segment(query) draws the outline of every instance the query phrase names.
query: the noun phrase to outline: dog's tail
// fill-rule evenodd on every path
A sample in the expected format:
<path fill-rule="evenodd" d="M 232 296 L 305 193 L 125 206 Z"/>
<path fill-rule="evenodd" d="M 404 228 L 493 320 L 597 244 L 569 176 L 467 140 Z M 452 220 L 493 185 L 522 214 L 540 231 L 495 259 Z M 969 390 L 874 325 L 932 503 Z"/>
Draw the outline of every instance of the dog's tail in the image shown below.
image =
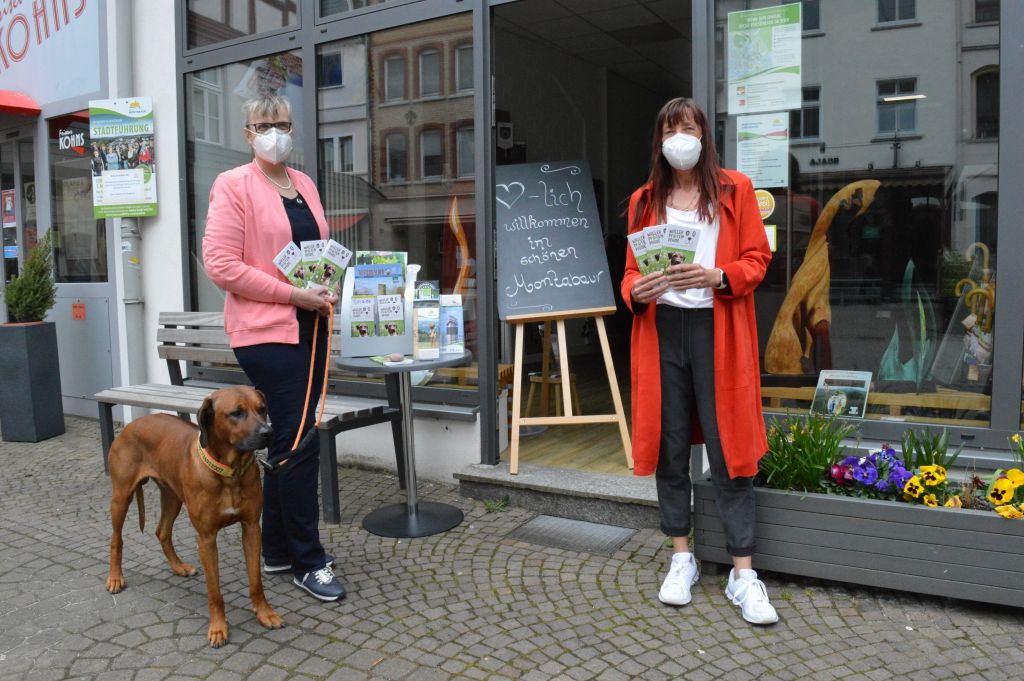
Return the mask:
<path fill-rule="evenodd" d="M 145 518 L 145 512 L 143 488 L 144 481 L 136 487 L 135 494 L 139 515 L 139 526 L 140 532 L 144 532 Z"/>

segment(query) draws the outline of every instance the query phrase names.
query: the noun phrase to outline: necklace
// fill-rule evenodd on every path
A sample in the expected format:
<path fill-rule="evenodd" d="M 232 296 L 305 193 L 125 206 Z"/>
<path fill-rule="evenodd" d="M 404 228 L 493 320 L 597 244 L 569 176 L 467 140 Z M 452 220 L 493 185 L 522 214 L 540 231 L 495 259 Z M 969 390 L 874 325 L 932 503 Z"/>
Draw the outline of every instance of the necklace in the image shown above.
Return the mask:
<path fill-rule="evenodd" d="M 280 189 L 287 191 L 293 190 L 294 185 L 290 177 L 286 174 L 288 181 L 286 185 L 279 183 L 272 178 L 263 169 L 258 162 L 256 164 L 261 173 L 267 180 Z"/>
<path fill-rule="evenodd" d="M 681 211 L 690 211 L 694 209 L 698 203 L 700 198 L 700 193 L 699 189 L 697 189 L 691 199 L 688 200 L 685 205 L 677 206 L 671 206 L 674 208 Z M 672 202 L 670 199 L 670 206 Z M 675 191 L 672 192 L 675 194 Z"/>

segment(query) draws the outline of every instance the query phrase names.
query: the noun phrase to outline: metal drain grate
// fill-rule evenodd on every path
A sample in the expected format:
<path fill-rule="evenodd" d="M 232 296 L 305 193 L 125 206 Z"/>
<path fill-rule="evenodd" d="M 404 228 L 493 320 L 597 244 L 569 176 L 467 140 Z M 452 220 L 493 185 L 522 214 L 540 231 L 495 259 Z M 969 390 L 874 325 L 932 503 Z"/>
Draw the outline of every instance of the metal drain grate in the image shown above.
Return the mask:
<path fill-rule="evenodd" d="M 587 522 L 545 515 L 540 515 L 517 528 L 506 536 L 512 539 L 562 549 L 606 555 L 611 555 L 617 550 L 636 532 L 632 529 Z"/>

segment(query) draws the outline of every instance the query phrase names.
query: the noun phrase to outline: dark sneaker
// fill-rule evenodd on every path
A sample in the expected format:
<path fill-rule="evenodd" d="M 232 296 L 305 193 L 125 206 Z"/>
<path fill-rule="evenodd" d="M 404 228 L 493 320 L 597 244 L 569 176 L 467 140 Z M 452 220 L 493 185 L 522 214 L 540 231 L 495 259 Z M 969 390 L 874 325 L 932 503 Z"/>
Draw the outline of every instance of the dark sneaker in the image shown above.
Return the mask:
<path fill-rule="evenodd" d="M 325 567 L 318 570 L 306 573 L 301 579 L 297 576 L 293 578 L 293 583 L 321 601 L 336 601 L 344 597 L 346 593 L 344 586 L 336 579 L 330 567 Z"/>
<path fill-rule="evenodd" d="M 292 565 L 283 561 L 265 559 L 263 569 L 264 574 L 271 575 L 285 574 L 292 572 Z M 326 567 L 333 568 L 335 557 L 329 554 L 325 554 L 327 560 Z"/>

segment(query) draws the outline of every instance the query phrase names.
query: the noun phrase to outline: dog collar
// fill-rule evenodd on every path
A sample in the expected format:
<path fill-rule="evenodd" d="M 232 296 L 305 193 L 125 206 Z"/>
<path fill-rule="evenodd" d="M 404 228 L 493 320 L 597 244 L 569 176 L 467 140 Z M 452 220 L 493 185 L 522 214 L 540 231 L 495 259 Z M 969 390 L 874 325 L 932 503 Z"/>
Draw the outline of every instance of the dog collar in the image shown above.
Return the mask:
<path fill-rule="evenodd" d="M 231 467 L 221 463 L 212 457 L 201 444 L 201 435 L 197 437 L 197 444 L 198 456 L 201 462 L 214 472 L 224 477 L 234 477 L 236 471 Z M 251 464 L 254 458 L 251 455 L 242 465 L 238 472 L 239 476 L 244 473 Z"/>

